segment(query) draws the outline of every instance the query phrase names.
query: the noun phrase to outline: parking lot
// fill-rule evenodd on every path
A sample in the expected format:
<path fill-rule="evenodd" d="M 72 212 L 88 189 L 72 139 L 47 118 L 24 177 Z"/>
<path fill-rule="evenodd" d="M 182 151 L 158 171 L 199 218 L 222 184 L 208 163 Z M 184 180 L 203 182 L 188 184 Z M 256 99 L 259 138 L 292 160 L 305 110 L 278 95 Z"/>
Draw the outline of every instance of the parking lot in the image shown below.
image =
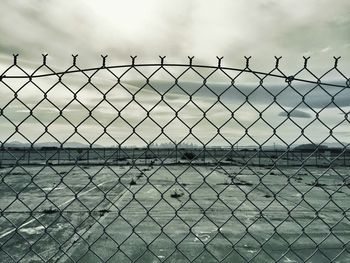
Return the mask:
<path fill-rule="evenodd" d="M 186 262 L 190 261 L 199 262 L 269 262 L 279 260 L 283 262 L 330 262 L 347 262 L 350 236 L 348 213 L 349 205 L 348 170 L 344 168 L 331 169 L 311 167 L 300 168 L 256 167 L 225 165 L 198 165 L 186 163 L 176 165 L 98 166 L 50 166 L 5 168 L 1 169 L 0 200 L 1 209 L 0 226 L 1 262 L 21 261 L 28 262 L 56 261 L 61 262 L 97 262 L 101 261 L 120 262 Z"/>

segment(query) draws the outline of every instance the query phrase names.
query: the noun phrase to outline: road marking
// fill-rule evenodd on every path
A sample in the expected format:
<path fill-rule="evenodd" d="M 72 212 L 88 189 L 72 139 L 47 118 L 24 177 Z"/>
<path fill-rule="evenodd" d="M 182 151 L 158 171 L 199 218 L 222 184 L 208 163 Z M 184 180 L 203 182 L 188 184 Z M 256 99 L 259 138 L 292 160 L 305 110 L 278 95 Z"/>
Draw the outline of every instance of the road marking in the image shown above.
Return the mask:
<path fill-rule="evenodd" d="M 0 239 L 1 239 L 18 230 L 37 220 L 45 215 L 46 214 L 43 214 L 21 225 L 17 228 L 14 228 L 0 235 Z M 88 190 L 79 194 L 78 194 L 77 198 L 88 193 L 93 190 L 106 183 L 108 182 L 106 181 L 107 182 L 103 182 L 92 188 L 91 188 Z M 75 196 L 67 201 L 59 205 L 58 207 L 60 207 L 76 199 Z"/>
<path fill-rule="evenodd" d="M 41 225 L 40 226 L 28 228 L 22 228 L 21 231 L 31 235 L 34 234 L 39 234 L 43 229 L 44 231 L 45 227 Z"/>
<path fill-rule="evenodd" d="M 111 205 L 106 209 L 109 210 L 113 207 L 117 207 L 124 199 L 127 194 L 131 192 L 130 191 L 131 186 L 128 187 L 130 188 L 125 188 L 125 189 L 121 191 L 121 193 L 116 196 L 111 202 Z M 101 217 L 87 230 L 81 229 L 83 230 L 81 230 L 74 234 L 76 235 L 77 234 L 81 237 L 83 237 L 88 238 L 94 231 L 97 225 L 97 222 L 101 222 L 100 223 L 108 216 L 105 217 Z M 72 255 L 76 253 L 77 249 L 81 248 L 79 244 L 78 247 L 74 248 L 72 252 L 70 254 Z M 66 254 L 62 254 L 59 259 L 62 259 L 63 257 L 67 257 L 67 254 L 65 253 Z M 129 191 L 126 190 L 130 189 L 129 190 Z"/>

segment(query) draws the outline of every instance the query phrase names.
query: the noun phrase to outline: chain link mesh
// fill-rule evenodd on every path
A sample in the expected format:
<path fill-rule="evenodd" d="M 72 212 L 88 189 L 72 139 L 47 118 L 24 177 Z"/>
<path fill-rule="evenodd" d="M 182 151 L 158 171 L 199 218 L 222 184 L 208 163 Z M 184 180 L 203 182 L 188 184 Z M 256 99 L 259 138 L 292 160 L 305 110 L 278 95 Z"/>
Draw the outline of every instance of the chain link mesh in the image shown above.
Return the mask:
<path fill-rule="evenodd" d="M 245 66 L 241 69 L 222 67 L 222 56 L 216 66 L 195 65 L 191 56 L 188 64 L 167 64 L 163 56 L 157 64 L 136 64 L 136 57 L 131 57 L 131 65 L 107 66 L 106 56 L 102 56 L 102 67 L 82 69 L 77 66 L 77 56 L 73 56 L 73 65 L 64 71 L 57 71 L 48 66 L 45 54 L 42 63 L 34 72 L 19 64 L 14 54 L 14 63 L 0 75 L 0 155 L 0 262 L 350 262 L 349 240 L 349 167 L 350 163 L 349 138 L 350 79 L 337 68 L 339 58 L 335 58 L 334 66 L 319 77 L 310 71 L 305 56 L 303 67 L 293 75 L 286 75 L 280 68 L 280 58 L 276 57 L 275 65 L 270 72 L 254 71 L 249 65 L 250 57 L 245 57 Z"/>

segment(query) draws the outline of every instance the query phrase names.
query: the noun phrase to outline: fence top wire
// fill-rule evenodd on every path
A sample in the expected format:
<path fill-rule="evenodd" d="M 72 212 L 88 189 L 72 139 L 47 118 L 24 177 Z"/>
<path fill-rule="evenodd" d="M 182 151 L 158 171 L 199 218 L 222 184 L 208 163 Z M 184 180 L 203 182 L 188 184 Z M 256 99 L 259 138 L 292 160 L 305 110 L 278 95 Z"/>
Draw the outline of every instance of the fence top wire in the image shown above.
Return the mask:
<path fill-rule="evenodd" d="M 82 72 L 82 73 L 94 71 L 115 69 L 120 68 L 147 67 L 186 67 L 195 68 L 218 69 L 224 71 L 236 71 L 242 73 L 251 73 L 257 75 L 261 75 L 265 77 L 269 76 L 284 79 L 286 83 L 291 83 L 293 81 L 298 81 L 304 83 L 327 86 L 346 88 L 350 88 L 350 78 L 346 77 L 338 68 L 338 62 L 341 57 L 334 57 L 334 65 L 319 77 L 313 74 L 308 68 L 308 60 L 311 58 L 303 56 L 304 62 L 302 68 L 292 75 L 287 75 L 282 72 L 279 67 L 279 62 L 282 57 L 275 57 L 275 65 L 273 69 L 268 72 L 250 69 L 250 61 L 251 57 L 244 56 L 246 64 L 244 68 L 228 67 L 222 66 L 223 57 L 216 57 L 218 61 L 217 65 L 213 65 L 193 64 L 194 55 L 193 57 L 188 56 L 189 62 L 188 64 L 180 63 L 164 63 L 166 56 L 159 56 L 160 60 L 160 63 L 136 63 L 137 56 L 130 56 L 131 60 L 131 64 L 113 65 L 106 65 L 106 60 L 108 55 L 102 56 L 102 65 L 99 67 L 79 68 L 77 65 L 77 59 L 78 55 L 72 55 L 73 59 L 72 64 L 69 68 L 63 71 L 56 71 L 47 66 L 47 54 L 42 55 L 43 59 L 42 64 L 30 74 L 18 65 L 18 54 L 13 54 L 13 64 L 4 71 L 0 76 L 0 81 L 3 79 L 27 79 L 40 78 L 54 76 L 61 77 L 64 75 Z M 336 83 L 326 82 L 321 81 L 321 79 L 333 70 L 337 71 L 346 81 L 344 85 Z M 298 74 L 305 70 L 310 73 L 316 80 L 309 80 L 297 77 Z M 25 75 L 11 75 L 5 74 L 13 67 L 19 68 Z M 53 72 L 44 74 L 36 74 L 44 65 Z M 280 74 L 272 73 L 277 70 Z"/>

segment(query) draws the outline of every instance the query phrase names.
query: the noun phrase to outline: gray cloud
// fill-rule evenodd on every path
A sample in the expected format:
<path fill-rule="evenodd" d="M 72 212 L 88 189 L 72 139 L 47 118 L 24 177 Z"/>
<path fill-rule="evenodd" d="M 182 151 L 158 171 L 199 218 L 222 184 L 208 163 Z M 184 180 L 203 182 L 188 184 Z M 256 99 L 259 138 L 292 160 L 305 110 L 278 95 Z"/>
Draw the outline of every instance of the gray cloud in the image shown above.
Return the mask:
<path fill-rule="evenodd" d="M 310 118 L 312 117 L 311 114 L 308 113 L 303 111 L 297 110 L 291 110 L 293 111 L 286 112 L 284 111 L 279 113 L 278 115 L 284 117 L 288 117 L 289 114 L 289 117 L 296 118 Z"/>
<path fill-rule="evenodd" d="M 315 84 L 307 84 L 300 82 L 296 82 L 290 87 L 285 83 L 279 85 L 266 83 L 264 87 L 259 87 L 259 83 L 252 83 L 248 84 L 243 81 L 232 86 L 229 81 L 219 83 L 213 82 L 206 84 L 208 86 L 203 86 L 203 82 L 178 81 L 178 85 L 189 94 L 194 94 L 194 97 L 198 97 L 202 100 L 215 100 L 219 94 L 221 100 L 224 104 L 231 105 L 234 103 L 238 106 L 246 101 L 246 96 L 248 96 L 250 102 L 256 105 L 267 105 L 273 101 L 275 96 L 279 104 L 286 107 L 298 107 L 306 109 L 310 107 L 316 109 L 340 107 L 345 107 L 350 106 L 350 88 L 335 87 L 324 85 L 320 87 Z M 187 95 L 177 88 L 167 91 L 173 82 L 168 82 L 153 80 L 151 83 L 152 87 L 159 92 L 168 94 L 174 96 Z M 142 87 L 142 81 L 128 81 L 128 83 L 136 87 Z M 345 80 L 343 81 L 334 81 L 329 83 L 345 86 Z M 144 89 L 149 90 L 152 94 L 150 86 L 145 86 Z"/>

